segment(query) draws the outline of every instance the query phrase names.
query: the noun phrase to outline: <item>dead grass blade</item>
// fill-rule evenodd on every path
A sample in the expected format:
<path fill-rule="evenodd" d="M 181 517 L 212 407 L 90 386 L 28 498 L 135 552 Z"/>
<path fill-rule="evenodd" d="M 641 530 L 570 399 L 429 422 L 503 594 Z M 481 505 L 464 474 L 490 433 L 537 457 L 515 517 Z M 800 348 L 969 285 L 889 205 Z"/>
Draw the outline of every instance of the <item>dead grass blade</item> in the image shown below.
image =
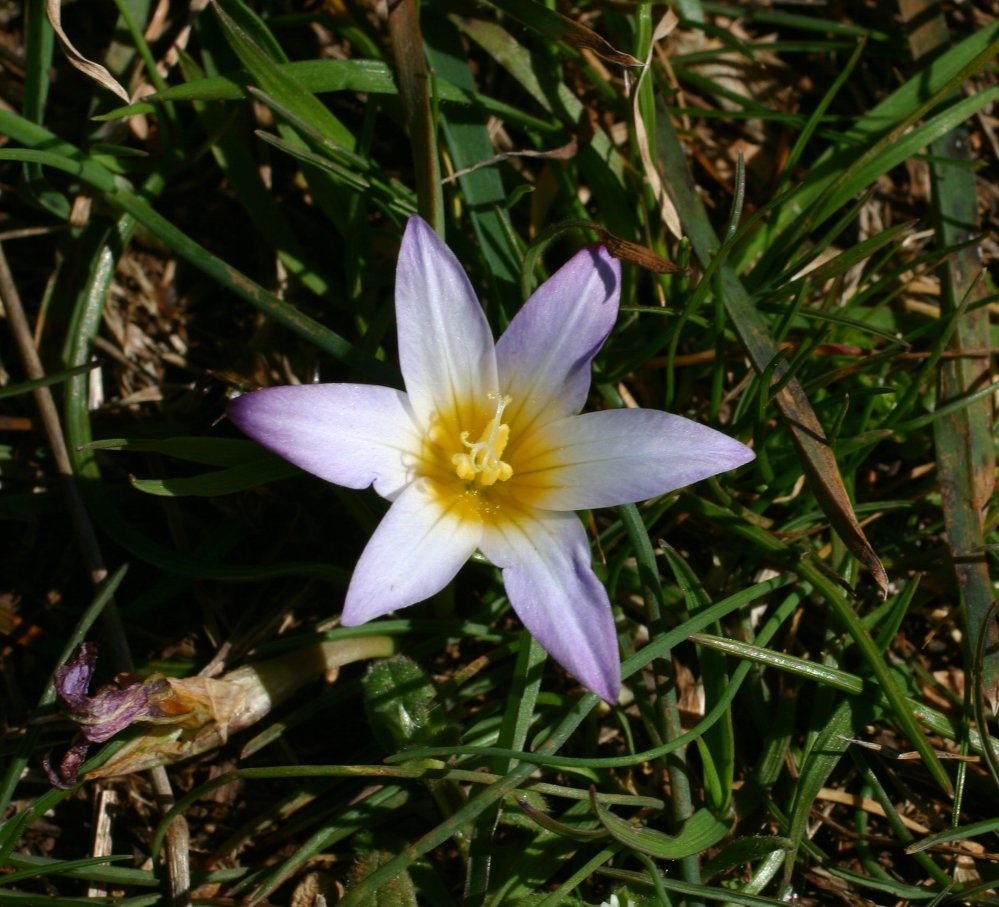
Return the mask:
<path fill-rule="evenodd" d="M 992 395 L 985 396 L 933 422 L 937 469 L 946 534 L 961 595 L 967 634 L 966 664 L 974 665 L 974 653 L 982 650 L 981 689 L 994 714 L 999 708 L 999 630 L 993 612 L 994 593 L 985 548 L 984 516 L 995 491 L 996 462 L 992 427 L 994 415 Z M 975 350 L 987 350 L 990 344 L 990 315 L 987 307 L 974 304 L 984 299 L 987 292 L 981 277 L 980 246 L 968 242 L 980 228 L 975 173 L 966 164 L 973 160 L 967 130 L 960 126 L 930 145 L 929 163 L 937 245 L 955 250 L 940 264 L 941 316 L 958 319 L 948 344 L 955 355 L 940 362 L 937 406 L 982 389 L 990 381 L 990 355 L 965 355 Z M 945 19 L 939 14 L 929 15 L 932 5 L 920 0 L 902 0 L 899 6 L 907 22 L 918 23 L 909 36 L 914 57 L 927 55 L 951 42 Z"/>
<path fill-rule="evenodd" d="M 632 110 L 636 144 L 639 151 L 645 178 L 660 207 L 660 214 L 663 222 L 675 237 L 680 238 L 682 234 L 680 219 L 675 206 L 666 189 L 652 156 L 648 132 L 641 110 L 640 97 L 640 90 L 644 81 L 648 76 L 656 44 L 670 34 L 677 25 L 679 20 L 672 10 L 668 10 L 654 30 L 647 59 L 632 92 Z"/>
<path fill-rule="evenodd" d="M 389 31 L 392 50 L 397 72 L 399 92 L 412 145 L 419 213 L 443 236 L 443 202 L 426 62 L 415 0 L 401 0 L 389 15 Z"/>
<path fill-rule="evenodd" d="M 63 51 L 67 59 L 74 67 L 105 88 L 113 92 L 127 104 L 131 101 L 128 92 L 110 73 L 104 66 L 89 60 L 80 53 L 69 39 L 61 24 L 61 0 L 46 0 L 46 10 L 48 18 Z"/>

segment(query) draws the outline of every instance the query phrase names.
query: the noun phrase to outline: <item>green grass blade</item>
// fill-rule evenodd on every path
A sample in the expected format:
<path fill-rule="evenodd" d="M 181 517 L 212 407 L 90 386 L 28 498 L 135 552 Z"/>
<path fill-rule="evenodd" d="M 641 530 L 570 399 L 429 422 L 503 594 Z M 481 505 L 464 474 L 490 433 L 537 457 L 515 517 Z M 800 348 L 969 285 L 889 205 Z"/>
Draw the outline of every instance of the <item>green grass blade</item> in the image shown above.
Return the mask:
<path fill-rule="evenodd" d="M 477 252 L 483 258 L 484 272 L 490 276 L 494 304 L 518 302 L 517 281 L 521 256 L 519 250 L 511 241 L 513 230 L 508 213 L 503 205 L 507 195 L 497 166 L 477 168 L 460 176 L 458 180 L 478 244 Z M 467 92 L 474 91 L 475 83 L 464 55 L 458 55 L 454 49 L 462 47 L 459 31 L 441 13 L 430 8 L 423 13 L 427 57 L 436 81 L 446 81 Z M 440 114 L 440 125 L 456 171 L 461 171 L 492 157 L 495 153 L 483 116 L 473 109 L 443 105 Z"/>
<path fill-rule="evenodd" d="M 801 465 L 819 502 L 834 528 L 853 554 L 870 569 L 882 593 L 886 594 L 888 579 L 880 560 L 868 541 L 855 515 L 835 458 L 825 439 L 825 432 L 800 384 L 792 379 L 774 399 L 785 418 L 798 452 Z M 696 253 L 705 267 L 709 266 L 720 245 L 711 227 L 705 209 L 690 184 L 685 158 L 668 116 L 663 111 L 658 120 L 658 143 L 664 171 L 680 216 Z M 770 333 L 768 326 L 733 270 L 723 266 L 719 272 L 725 309 L 758 373 L 765 376 L 770 369 L 775 380 L 780 381 L 788 368 Z"/>
<path fill-rule="evenodd" d="M 249 73 L 264 91 L 312 126 L 330 141 L 352 151 L 355 144 L 353 135 L 322 102 L 296 80 L 289 72 L 277 64 L 283 60 L 274 58 L 274 48 L 280 46 L 270 40 L 263 46 L 259 43 L 266 40 L 262 24 L 251 33 L 255 19 L 238 0 L 225 0 L 214 7 L 227 41 Z"/>
<path fill-rule="evenodd" d="M 41 378 L 18 383 L 0 388 L 0 400 L 23 395 L 42 387 L 52 386 L 66 381 L 75 376 L 88 373 L 98 366 L 98 362 L 91 362 L 71 369 L 50 373 Z"/>
<path fill-rule="evenodd" d="M 236 465 L 199 476 L 176 478 L 150 479 L 131 478 L 131 485 L 139 491 L 156 496 L 175 497 L 193 496 L 214 497 L 230 494 L 299 475 L 301 470 L 276 456 Z"/>

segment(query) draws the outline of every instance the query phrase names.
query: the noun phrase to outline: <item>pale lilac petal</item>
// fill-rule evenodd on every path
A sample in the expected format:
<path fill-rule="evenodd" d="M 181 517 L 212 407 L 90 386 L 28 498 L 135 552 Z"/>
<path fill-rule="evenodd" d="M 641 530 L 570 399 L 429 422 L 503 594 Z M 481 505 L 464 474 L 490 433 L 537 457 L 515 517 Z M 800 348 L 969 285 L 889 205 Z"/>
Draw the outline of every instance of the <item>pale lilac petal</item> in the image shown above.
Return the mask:
<path fill-rule="evenodd" d="M 400 364 L 413 410 L 423 425 L 430 426 L 438 413 L 456 414 L 464 425 L 475 421 L 470 406 L 477 400 L 479 405 L 497 392 L 495 349 L 491 331 L 468 278 L 453 254 L 430 227 L 420 218 L 412 217 L 408 222 L 400 250 L 396 276 L 396 310 Z"/>
<path fill-rule="evenodd" d="M 620 264 L 602 247 L 590 247 L 579 252 L 536 291 L 518 312 L 496 345 L 501 392 L 512 397 L 507 413 L 511 423 L 521 432 L 539 418 L 549 421 L 578 412 L 585 402 L 589 387 L 591 362 L 611 331 L 617 317 L 620 291 Z"/>
<path fill-rule="evenodd" d="M 755 457 L 751 449 L 715 430 L 679 416 L 646 409 L 618 409 L 574 416 L 546 426 L 519 450 L 516 462 L 516 488 L 518 496 L 539 508 L 564 511 L 602 507 L 635 502 L 655 497 L 747 463 Z"/>
<path fill-rule="evenodd" d="M 227 416 L 246 434 L 268 449 L 303 469 L 333 483 L 352 488 L 374 487 L 381 496 L 392 499 L 412 480 L 422 442 L 405 394 L 397 390 L 380 386 L 345 384 L 321 384 L 269 388 L 240 396 L 229 403 Z"/>
<path fill-rule="evenodd" d="M 482 532 L 481 523 L 453 505 L 449 506 L 434 492 L 429 481 L 420 479 L 408 486 L 394 502 L 366 546 L 356 567 L 347 593 L 342 619 L 343 625 L 354 626 L 428 598 L 446 586 L 479 545 Z"/>
<path fill-rule="evenodd" d="M 617 702 L 620 685 L 619 649 L 609 600 L 606 591 L 591 569 L 589 548 L 583 527 L 574 514 L 521 511 L 514 512 L 505 506 L 502 517 L 486 527 L 480 547 L 485 555 L 502 570 L 504 584 L 511 604 L 526 628 L 565 669 L 584 685 L 610 703 Z"/>

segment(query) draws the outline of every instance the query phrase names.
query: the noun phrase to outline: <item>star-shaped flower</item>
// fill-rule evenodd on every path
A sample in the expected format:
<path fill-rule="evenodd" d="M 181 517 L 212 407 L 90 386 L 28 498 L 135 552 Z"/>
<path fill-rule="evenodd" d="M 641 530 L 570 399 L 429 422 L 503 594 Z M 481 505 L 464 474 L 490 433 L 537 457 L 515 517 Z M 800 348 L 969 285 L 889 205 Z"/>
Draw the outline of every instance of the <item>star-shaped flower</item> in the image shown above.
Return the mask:
<path fill-rule="evenodd" d="M 324 384 L 270 388 L 235 398 L 228 408 L 233 423 L 265 447 L 329 482 L 352 488 L 372 487 L 392 504 L 360 557 L 347 592 L 342 618 L 344 625 L 357 625 L 428 598 L 445 587 L 477 548 L 501 570 L 509 601 L 526 627 L 552 656 L 586 686 L 611 703 L 616 701 L 620 685 L 619 651 L 608 595 L 590 567 L 590 548 L 576 511 L 643 501 L 743 464 L 755 456 L 747 447 L 714 430 L 678 416 L 646 409 L 622 409 L 579 414 L 589 392 L 591 363 L 616 322 L 620 290 L 620 265 L 603 247 L 585 248 L 536 290 L 496 343 L 470 283 L 455 257 L 423 220 L 413 217 L 406 227 L 396 273 L 396 313 L 400 362 L 406 390 L 360 384 Z"/>

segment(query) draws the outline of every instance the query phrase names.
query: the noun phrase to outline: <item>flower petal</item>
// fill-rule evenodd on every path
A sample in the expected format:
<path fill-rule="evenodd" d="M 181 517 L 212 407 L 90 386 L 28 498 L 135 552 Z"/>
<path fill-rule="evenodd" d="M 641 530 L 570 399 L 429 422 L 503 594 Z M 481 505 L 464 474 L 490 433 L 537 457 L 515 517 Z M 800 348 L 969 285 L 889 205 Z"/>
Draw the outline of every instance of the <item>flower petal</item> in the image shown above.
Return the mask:
<path fill-rule="evenodd" d="M 585 414 L 561 420 L 537 432 L 521 447 L 516 462 L 516 495 L 536 507 L 560 511 L 587 509 L 640 501 L 661 495 L 749 462 L 755 455 L 749 447 L 715 430 L 679 416 L 647 409 L 620 409 Z"/>
<path fill-rule="evenodd" d="M 78 645 L 68 660 L 54 671 L 54 686 L 58 698 L 64 709 L 69 710 L 87 701 L 90 683 L 96 667 L 97 659 L 97 645 L 91 642 L 85 641 Z"/>
<path fill-rule="evenodd" d="M 373 484 L 376 492 L 392 500 L 414 477 L 413 468 L 421 449 L 421 441 L 406 395 L 398 390 L 378 386 L 347 384 L 319 384 L 268 388 L 235 398 L 228 405 L 228 417 L 245 433 L 268 449 L 304 469 L 330 482 L 352 488 L 363 488 Z"/>
<path fill-rule="evenodd" d="M 408 221 L 400 250 L 396 276 L 396 310 L 400 364 L 413 409 L 423 426 L 429 426 L 439 412 L 455 413 L 463 424 L 472 424 L 474 413 L 466 410 L 472 401 L 484 401 L 497 392 L 495 350 L 491 331 L 470 282 L 454 255 L 427 224 L 417 216 Z"/>
<path fill-rule="evenodd" d="M 429 481 L 419 480 L 406 487 L 395 501 L 369 541 L 356 567 L 347 593 L 342 619 L 343 625 L 354 626 L 428 598 L 444 588 L 479 545 L 483 525 L 476 519 L 469 519 L 460 507 L 447 508 L 432 491 Z"/>
<path fill-rule="evenodd" d="M 506 505 L 502 518 L 486 526 L 480 546 L 484 554 L 502 570 L 506 591 L 511 604 L 525 626 L 554 658 L 581 683 L 610 703 L 617 702 L 620 685 L 620 666 L 618 644 L 608 595 L 590 567 L 590 551 L 582 524 L 574 514 L 514 510 Z"/>
<path fill-rule="evenodd" d="M 579 412 L 585 402 L 589 387 L 591 362 L 611 331 L 617 316 L 620 292 L 620 264 L 602 247 L 590 247 L 579 252 L 537 289 L 517 313 L 496 345 L 501 392 L 512 398 L 507 414 L 515 431 L 523 431 L 539 417 L 549 421 Z"/>
<path fill-rule="evenodd" d="M 50 782 L 54 786 L 61 789 L 68 789 L 74 786 L 77 780 L 80 768 L 87 756 L 90 746 L 85 740 L 76 739 L 69 747 L 57 763 L 53 762 L 50 754 L 46 753 L 42 759 L 42 767 Z"/>

